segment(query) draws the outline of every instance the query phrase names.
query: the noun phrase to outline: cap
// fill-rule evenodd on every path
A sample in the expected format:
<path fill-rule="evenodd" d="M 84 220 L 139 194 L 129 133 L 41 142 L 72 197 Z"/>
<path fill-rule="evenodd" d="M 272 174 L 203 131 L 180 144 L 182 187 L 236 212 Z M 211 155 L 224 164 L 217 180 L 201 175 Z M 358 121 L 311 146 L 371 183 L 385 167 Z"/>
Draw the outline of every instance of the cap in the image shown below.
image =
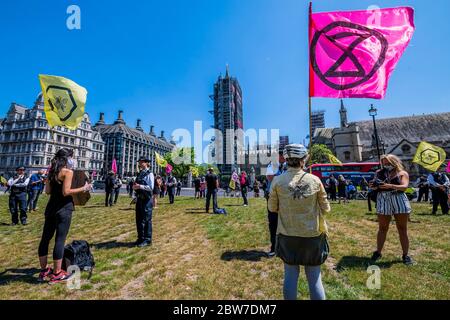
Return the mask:
<path fill-rule="evenodd" d="M 292 144 L 286 146 L 283 152 L 283 156 L 285 159 L 292 158 L 297 158 L 301 159 L 305 158 L 308 154 L 308 151 L 306 147 L 300 144 Z"/>
<path fill-rule="evenodd" d="M 16 168 L 16 171 L 21 170 L 25 170 L 25 167 L 24 166 L 20 166 Z"/>
<path fill-rule="evenodd" d="M 151 162 L 149 158 L 144 156 L 141 156 L 138 161 L 141 162 L 142 161 L 143 162 L 147 162 L 147 163 Z"/>

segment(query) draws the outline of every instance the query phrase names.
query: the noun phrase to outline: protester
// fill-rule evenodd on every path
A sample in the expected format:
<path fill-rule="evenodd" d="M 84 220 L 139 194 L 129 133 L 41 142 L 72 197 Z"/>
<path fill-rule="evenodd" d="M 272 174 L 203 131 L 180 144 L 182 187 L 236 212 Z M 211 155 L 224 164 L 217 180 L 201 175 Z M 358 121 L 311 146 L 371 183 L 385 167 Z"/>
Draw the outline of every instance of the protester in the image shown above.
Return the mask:
<path fill-rule="evenodd" d="M 70 278 L 71 274 L 69 274 L 61 268 L 66 238 L 68 234 L 71 222 L 74 205 L 72 195 L 84 192 L 91 190 L 92 186 L 86 182 L 84 186 L 80 188 L 72 189 L 73 168 L 74 164 L 73 155 L 73 150 L 62 148 L 57 152 L 52 160 L 48 176 L 48 180 L 45 186 L 45 193 L 51 196 L 45 210 L 45 220 L 41 239 L 38 251 L 41 270 L 39 277 L 40 282 L 48 280 L 51 284 L 62 282 Z M 56 237 L 53 252 L 53 269 L 49 267 L 47 262 L 48 256 L 49 243 L 56 233 Z"/>
<path fill-rule="evenodd" d="M 394 155 L 382 155 L 380 161 L 382 168 L 376 172 L 375 179 L 369 184 L 370 188 L 377 191 L 377 204 L 376 206 L 379 226 L 377 238 L 377 251 L 374 252 L 371 259 L 374 262 L 382 258 L 382 252 L 391 220 L 393 215 L 394 216 L 403 252 L 402 258 L 404 265 L 412 265 L 413 261 L 409 255 L 409 240 L 407 230 L 408 219 L 411 212 L 411 206 L 405 192 L 409 185 L 409 176 L 404 167 L 400 159 Z"/>
<path fill-rule="evenodd" d="M 240 180 L 239 180 L 241 188 L 241 194 L 243 198 L 244 203 L 243 206 L 248 206 L 248 200 L 247 198 L 249 181 L 247 175 L 245 171 L 242 171 L 240 175 Z"/>
<path fill-rule="evenodd" d="M 308 150 L 302 145 L 287 145 L 284 151 L 284 157 L 287 161 L 288 169 L 286 173 L 273 179 L 268 203 L 269 211 L 278 213 L 278 220 L 276 253 L 284 262 L 285 275 L 283 293 L 286 300 L 297 300 L 299 271 L 300 265 L 304 265 L 310 293 L 310 299 L 315 300 L 325 300 L 325 294 L 321 279 L 321 265 L 325 260 L 328 254 L 327 237 L 327 227 L 323 215 L 330 212 L 330 207 L 323 184 L 318 177 L 303 171 L 308 158 Z"/>
<path fill-rule="evenodd" d="M 429 192 L 430 188 L 427 177 L 426 175 L 423 175 L 419 177 L 416 182 L 416 188 L 420 189 L 419 190 L 418 195 L 417 202 L 421 202 L 423 197 L 425 202 L 428 202 L 429 198 Z"/>
<path fill-rule="evenodd" d="M 283 150 L 279 150 L 279 164 L 269 164 L 269 165 L 266 171 L 267 185 L 265 197 L 268 202 L 270 191 L 271 185 L 274 177 L 282 175 L 286 172 L 286 161 L 283 155 Z M 275 212 L 271 212 L 267 205 L 268 215 L 268 225 L 270 237 L 271 246 L 269 251 L 267 254 L 269 258 L 270 258 L 275 256 L 276 238 L 276 234 L 278 225 L 278 214 Z"/>
<path fill-rule="evenodd" d="M 38 173 L 33 174 L 30 178 L 29 185 L 28 185 L 30 192 L 29 190 L 28 204 L 28 208 L 29 212 L 38 210 L 37 209 L 37 205 L 39 197 L 42 192 L 44 183 L 44 171 L 39 169 Z"/>
<path fill-rule="evenodd" d="M 345 179 L 342 175 L 339 175 L 338 180 L 338 203 L 340 204 L 343 199 L 344 204 L 348 202 L 347 197 L 346 191 L 347 189 L 347 183 Z"/>
<path fill-rule="evenodd" d="M 113 188 L 114 194 L 114 204 L 118 204 L 117 203 L 119 197 L 120 191 L 122 187 L 123 182 L 122 181 L 120 175 L 114 180 L 114 190 Z"/>
<path fill-rule="evenodd" d="M 347 198 L 348 200 L 352 200 L 356 198 L 357 190 L 355 186 L 354 187 L 353 182 L 350 181 L 347 186 L 346 190 Z"/>
<path fill-rule="evenodd" d="M 253 190 L 255 198 L 259 198 L 260 194 L 260 183 L 256 178 L 255 181 L 253 184 Z"/>
<path fill-rule="evenodd" d="M 169 197 L 169 203 L 172 204 L 174 203 L 175 199 L 175 191 L 177 184 L 177 180 L 173 175 L 172 173 L 169 173 L 169 177 L 168 175 L 166 186 L 167 184 L 167 190 Z"/>
<path fill-rule="evenodd" d="M 138 239 L 135 244 L 139 247 L 144 247 L 152 244 L 152 215 L 153 205 L 152 201 L 154 186 L 154 175 L 149 169 L 151 160 L 146 157 L 141 157 L 139 160 L 139 165 L 140 171 L 133 186 L 133 190 L 135 190 L 137 198 L 136 205 L 136 223 Z"/>
<path fill-rule="evenodd" d="M 365 192 L 368 191 L 368 183 L 366 179 L 366 178 L 363 177 L 360 182 L 360 185 L 361 191 Z"/>
<path fill-rule="evenodd" d="M 328 190 L 330 196 L 330 200 L 333 201 L 337 201 L 336 195 L 337 195 L 336 189 L 338 184 L 338 182 L 333 174 L 326 180 L 327 191 Z"/>
<path fill-rule="evenodd" d="M 206 198 L 206 213 L 209 213 L 210 204 L 211 198 L 212 196 L 213 204 L 213 210 L 214 214 L 216 212 L 218 208 L 217 197 L 217 192 L 219 187 L 219 183 L 217 175 L 213 173 L 213 168 L 209 168 L 206 176 L 205 179 L 207 187 Z"/>
<path fill-rule="evenodd" d="M 201 197 L 200 187 L 201 185 L 201 181 L 199 177 L 196 177 L 194 181 L 194 186 L 195 192 L 194 196 L 197 200 L 198 199 Z"/>
<path fill-rule="evenodd" d="M 202 177 L 200 183 L 200 198 L 205 198 L 206 194 L 207 184 L 205 177 Z"/>
<path fill-rule="evenodd" d="M 27 225 L 27 189 L 30 179 L 25 173 L 25 167 L 21 166 L 16 169 L 16 175 L 8 180 L 8 185 L 10 194 L 9 199 L 9 208 L 12 218 L 12 225 L 14 226 L 19 223 L 19 210 L 20 212 L 20 221 L 23 225 Z"/>
<path fill-rule="evenodd" d="M 176 196 L 180 196 L 181 194 L 182 187 L 182 183 L 183 182 L 179 181 L 177 182 L 176 195 Z"/>
<path fill-rule="evenodd" d="M 445 215 L 449 215 L 449 206 L 448 202 L 449 200 L 448 196 L 450 184 L 450 181 L 446 174 L 442 172 L 436 172 L 434 173 L 430 173 L 428 177 L 428 182 L 431 188 L 432 192 L 433 207 L 432 212 L 433 215 L 437 214 L 438 207 L 441 206 L 442 213 Z"/>
<path fill-rule="evenodd" d="M 167 187 L 165 179 L 162 178 L 162 182 L 160 188 L 160 198 L 164 198 L 166 193 L 166 189 Z"/>
<path fill-rule="evenodd" d="M 105 207 L 112 206 L 113 206 L 113 202 L 114 186 L 115 179 L 114 175 L 115 175 L 113 171 L 110 171 L 107 176 L 105 180 Z"/>
<path fill-rule="evenodd" d="M 130 199 L 133 195 L 133 188 L 132 188 L 134 184 L 134 179 L 132 178 L 130 178 L 128 182 L 127 189 Z"/>
<path fill-rule="evenodd" d="M 157 177 L 156 175 L 153 191 L 153 208 L 155 209 L 159 208 L 157 206 L 158 196 L 160 195 L 161 191 L 162 179 L 160 175 L 158 175 Z"/>

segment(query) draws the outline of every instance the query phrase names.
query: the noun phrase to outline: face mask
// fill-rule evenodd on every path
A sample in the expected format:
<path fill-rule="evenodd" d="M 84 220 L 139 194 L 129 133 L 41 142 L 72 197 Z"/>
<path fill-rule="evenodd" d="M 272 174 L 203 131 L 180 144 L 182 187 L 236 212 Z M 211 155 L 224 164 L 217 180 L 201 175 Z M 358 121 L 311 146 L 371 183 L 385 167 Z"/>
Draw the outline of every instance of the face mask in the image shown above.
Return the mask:
<path fill-rule="evenodd" d="M 71 158 L 70 157 L 67 161 L 67 167 L 68 169 L 72 169 L 74 167 L 75 161 Z"/>
<path fill-rule="evenodd" d="M 384 166 L 383 166 L 386 170 L 390 172 L 394 170 L 394 167 L 391 165 L 386 165 Z"/>

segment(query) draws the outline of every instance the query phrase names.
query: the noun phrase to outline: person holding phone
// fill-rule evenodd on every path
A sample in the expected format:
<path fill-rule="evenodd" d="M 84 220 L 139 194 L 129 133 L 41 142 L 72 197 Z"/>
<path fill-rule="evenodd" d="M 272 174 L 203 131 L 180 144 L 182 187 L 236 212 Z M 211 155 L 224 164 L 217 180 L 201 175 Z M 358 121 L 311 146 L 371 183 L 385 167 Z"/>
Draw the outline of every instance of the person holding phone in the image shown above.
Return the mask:
<path fill-rule="evenodd" d="M 72 195 L 84 192 L 88 192 L 92 189 L 92 185 L 87 182 L 82 188 L 71 189 L 72 184 L 74 163 L 73 156 L 73 150 L 62 148 L 57 152 L 52 160 L 48 176 L 48 180 L 45 186 L 45 191 L 50 197 L 45 212 L 45 219 L 43 231 L 38 251 L 41 270 L 38 280 L 41 282 L 49 280 L 50 285 L 68 280 L 72 276 L 62 269 L 62 263 L 66 238 L 68 234 L 71 222 L 74 205 Z M 50 241 L 56 235 L 53 253 L 53 269 L 48 266 L 47 262 L 48 250 Z"/>
<path fill-rule="evenodd" d="M 375 179 L 369 185 L 372 190 L 377 190 L 377 197 L 376 201 L 379 227 L 377 237 L 377 249 L 373 254 L 371 260 L 374 262 L 382 258 L 382 252 L 392 217 L 394 217 L 399 235 L 403 253 L 402 260 L 405 265 L 412 265 L 414 262 L 408 254 L 409 250 L 409 241 L 407 229 L 407 225 L 411 211 L 412 211 L 410 203 L 405 193 L 406 190 L 409 186 L 409 176 L 404 167 L 400 159 L 394 155 L 382 155 L 380 161 L 382 168 L 376 172 Z"/>

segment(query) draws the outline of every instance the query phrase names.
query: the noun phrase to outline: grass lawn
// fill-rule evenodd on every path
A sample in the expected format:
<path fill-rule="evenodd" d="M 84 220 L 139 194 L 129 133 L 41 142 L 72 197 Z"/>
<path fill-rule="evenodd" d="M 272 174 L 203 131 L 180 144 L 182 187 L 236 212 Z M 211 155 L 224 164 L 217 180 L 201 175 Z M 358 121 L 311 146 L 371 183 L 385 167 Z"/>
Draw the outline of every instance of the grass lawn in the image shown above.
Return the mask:
<path fill-rule="evenodd" d="M 103 197 L 95 195 L 86 207 L 79 207 L 74 213 L 68 241 L 84 239 L 92 245 L 97 265 L 90 281 L 84 273 L 80 290 L 70 290 L 62 284 L 52 286 L 36 282 L 38 271 L 37 249 L 43 224 L 43 209 L 47 201 L 46 197 L 41 197 L 38 212 L 30 214 L 29 225 L 11 227 L 6 196 L 0 196 L 0 299 L 247 299 L 282 299 L 283 265 L 279 258 L 267 259 L 264 254 L 268 247 L 269 240 L 267 227 L 266 204 L 264 199 L 250 199 L 250 207 L 239 206 L 241 199 L 219 199 L 219 205 L 227 209 L 229 216 L 208 215 L 203 213 L 203 201 L 179 197 L 171 207 L 164 198 L 154 212 L 154 246 L 141 249 L 131 246 L 136 239 L 134 210 L 129 204 L 129 197 L 120 197 L 120 204 L 112 208 L 103 207 Z M 383 259 L 377 264 L 381 269 L 381 290 L 370 290 L 366 287 L 368 259 L 374 249 L 377 227 L 375 214 L 367 214 L 366 202 L 355 202 L 345 205 L 333 204 L 332 212 L 328 217 L 330 232 L 331 256 L 323 267 L 323 280 L 328 299 L 450 299 L 450 216 L 430 216 L 431 208 L 428 204 L 415 204 L 410 227 L 411 255 L 418 264 L 409 268 L 401 263 L 401 250 L 394 224 L 386 242 Z M 307 286 L 303 272 L 299 284 L 299 298 L 308 300 Z"/>

